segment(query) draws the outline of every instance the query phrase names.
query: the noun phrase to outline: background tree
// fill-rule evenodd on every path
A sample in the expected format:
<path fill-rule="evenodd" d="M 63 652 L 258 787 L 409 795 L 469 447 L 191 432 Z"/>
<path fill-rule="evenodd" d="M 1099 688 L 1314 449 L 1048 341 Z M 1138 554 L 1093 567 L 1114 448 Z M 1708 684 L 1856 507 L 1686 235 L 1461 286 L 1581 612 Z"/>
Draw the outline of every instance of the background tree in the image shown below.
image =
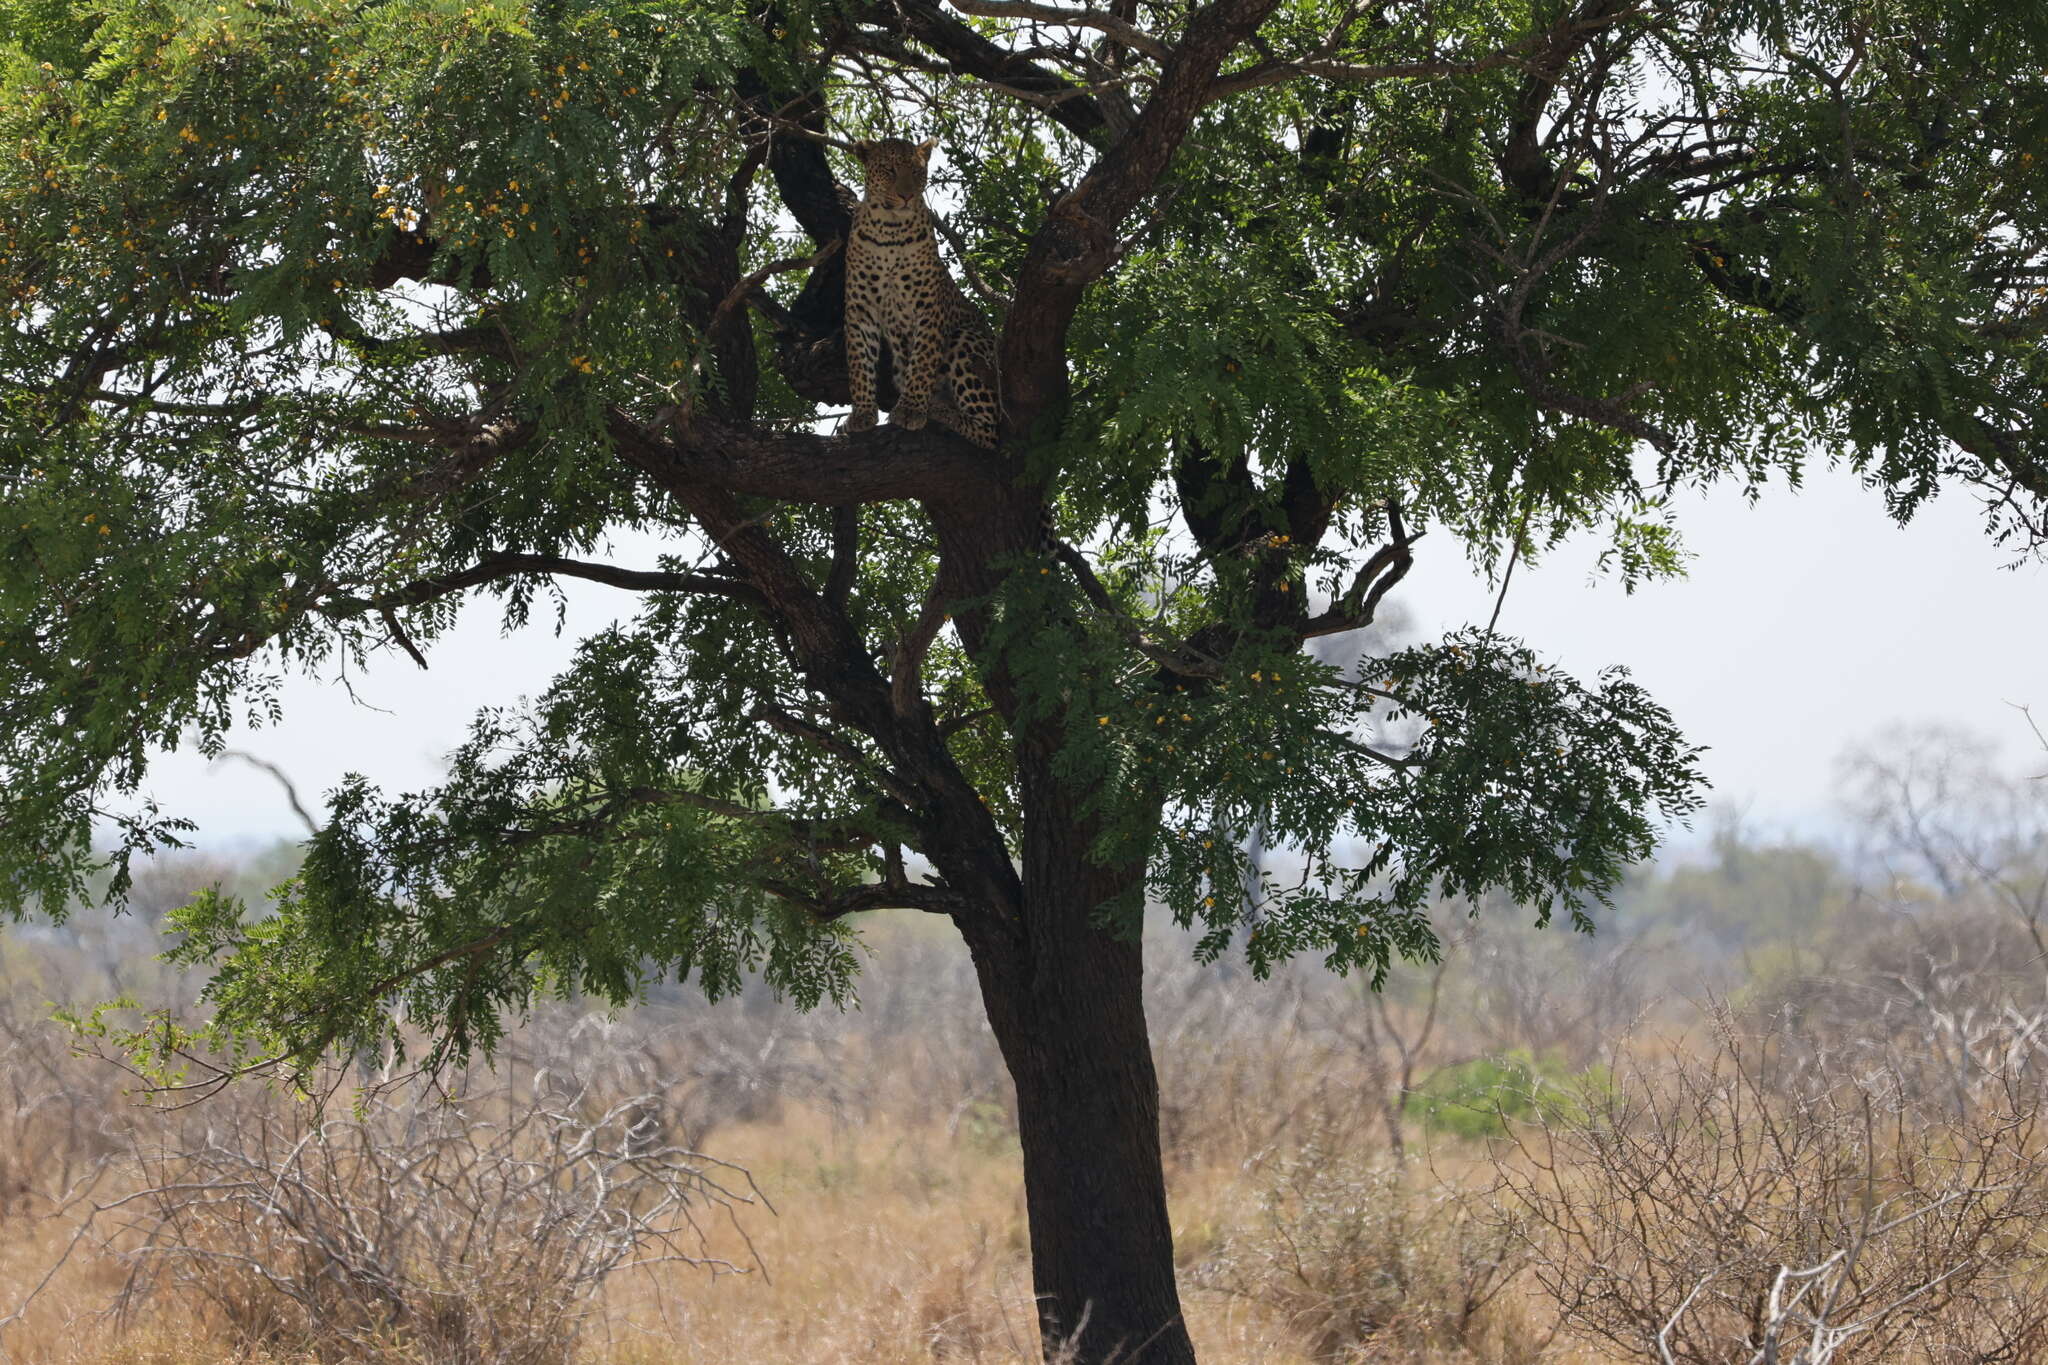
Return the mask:
<path fill-rule="evenodd" d="M 1629 578 L 1676 568 L 1663 499 L 1681 486 L 1793 476 L 1814 453 L 1861 469 L 1903 517 L 1945 482 L 1981 489 L 1995 534 L 2030 550 L 2044 533 L 2043 185 L 2048 16 L 1998 0 L 1489 1 L 1370 7 L 1305 0 L 1115 1 L 1100 11 L 1027 0 L 385 4 L 37 0 L 0 6 L 0 272 L 12 322 L 0 340 L 0 889 L 10 910 L 62 913 L 97 867 L 171 842 L 188 826 L 135 798 L 152 752 L 275 717 L 277 679 L 399 649 L 423 664 L 467 595 L 493 593 L 520 625 L 554 581 L 581 577 L 641 595 L 638 615 L 593 637 L 530 707 L 480 715 L 440 788 L 394 796 L 357 777 L 332 793 L 304 869 L 261 920 L 216 896 L 182 913 L 180 961 L 212 965 L 210 1040 L 295 1064 L 426 1028 L 438 1059 L 490 1044 L 539 991 L 627 998 L 652 974 L 694 972 L 714 992 L 757 970 L 805 1003 L 849 994 L 859 911 L 906 905 L 951 918 L 966 941 L 1017 1096 L 1036 1284 L 1048 1327 L 1084 1360 L 1183 1361 L 1137 938 L 1148 895 L 1264 967 L 1301 952 L 1371 974 L 1435 951 L 1428 902 L 1494 892 L 1576 919 L 1695 797 L 1693 756 L 1662 711 L 1618 673 L 1582 685 L 1487 630 L 1331 670 L 1302 646 L 1368 624 L 1428 533 L 1488 566 L 1600 525 Z M 962 274 L 999 310 L 1007 428 L 995 457 L 938 431 L 817 434 L 821 406 L 844 402 L 835 135 L 936 135 Z M 1254 829 L 1279 850 L 1252 886 L 1231 833 Z M 606 548 L 626 532 L 660 539 L 657 563 L 616 564 Z M 1043 548 L 1045 510 L 1079 550 Z"/>

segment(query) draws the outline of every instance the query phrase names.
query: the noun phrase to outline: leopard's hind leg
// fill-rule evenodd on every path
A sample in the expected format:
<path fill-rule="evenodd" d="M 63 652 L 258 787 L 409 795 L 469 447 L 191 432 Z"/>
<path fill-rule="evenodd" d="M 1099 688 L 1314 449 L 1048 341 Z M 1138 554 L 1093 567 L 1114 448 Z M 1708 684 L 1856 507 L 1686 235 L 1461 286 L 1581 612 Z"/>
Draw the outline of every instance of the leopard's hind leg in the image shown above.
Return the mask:
<path fill-rule="evenodd" d="M 992 449 L 997 445 L 999 408 L 993 380 L 995 373 L 993 349 L 985 340 L 971 334 L 958 337 L 946 359 L 930 408 L 930 418 L 983 448 Z"/>

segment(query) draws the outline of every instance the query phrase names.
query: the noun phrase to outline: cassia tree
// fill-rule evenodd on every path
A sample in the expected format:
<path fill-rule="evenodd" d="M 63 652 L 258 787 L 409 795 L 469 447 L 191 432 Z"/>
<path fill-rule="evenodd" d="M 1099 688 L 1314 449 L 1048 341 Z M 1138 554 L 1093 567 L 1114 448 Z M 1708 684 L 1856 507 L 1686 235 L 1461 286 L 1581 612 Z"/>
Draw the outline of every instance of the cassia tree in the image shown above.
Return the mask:
<path fill-rule="evenodd" d="M 1373 975 L 1435 951 L 1427 905 L 1492 892 L 1577 921 L 1698 795 L 1694 750 L 1624 674 L 1575 682 L 1489 628 L 1333 668 L 1310 645 L 1367 626 L 1423 548 L 1498 568 L 1585 527 L 1607 535 L 1621 576 L 1674 573 L 1673 492 L 1731 478 L 1757 488 L 1820 458 L 1858 469 L 1903 517 L 1945 484 L 1980 492 L 1993 534 L 2026 553 L 2044 534 L 2048 9 L 1997 0 L 1481 0 L 1371 5 L 1323 0 L 477 0 L 9 0 L 0 25 L 0 902 L 57 915 L 190 827 L 137 798 L 152 754 L 275 717 L 278 679 L 398 653 L 425 667 L 464 600 L 488 595 L 517 626 L 566 578 L 638 596 L 529 706 L 480 715 L 436 789 L 392 795 L 363 775 L 334 790 L 301 872 L 260 916 L 213 896 L 179 916 L 177 957 L 212 973 L 205 1020 L 151 1025 L 148 1039 L 295 1066 L 423 1030 L 438 1061 L 488 1047 L 540 991 L 628 1000 L 651 976 L 693 974 L 715 995 L 756 971 L 806 1005 L 850 995 L 860 912 L 911 906 L 958 926 L 1016 1087 L 1034 1271 L 1047 1337 L 1084 1361 L 1191 1361 L 1177 1300 L 1139 977 L 1147 902 L 1260 968 L 1298 953 Z M 851 137 L 938 137 L 934 192 L 957 269 L 997 322 L 1007 411 L 993 455 L 935 428 L 835 435 Z M 1247 873 L 1244 833 L 1292 850 L 1286 883 Z M 613 540 L 660 547 L 620 564 Z"/>

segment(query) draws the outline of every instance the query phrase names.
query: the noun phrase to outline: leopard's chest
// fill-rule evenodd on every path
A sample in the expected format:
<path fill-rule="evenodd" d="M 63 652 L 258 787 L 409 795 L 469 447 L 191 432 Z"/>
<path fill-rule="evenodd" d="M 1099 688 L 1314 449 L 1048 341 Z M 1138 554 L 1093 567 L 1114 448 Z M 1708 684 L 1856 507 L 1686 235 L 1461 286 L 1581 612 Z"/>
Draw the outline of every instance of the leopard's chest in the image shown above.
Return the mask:
<path fill-rule="evenodd" d="M 857 215 L 848 244 L 847 271 L 848 305 L 877 317 L 890 332 L 907 333 L 922 316 L 928 316 L 940 303 L 939 282 L 944 278 L 928 218 L 921 208 L 878 210 L 867 206 Z"/>

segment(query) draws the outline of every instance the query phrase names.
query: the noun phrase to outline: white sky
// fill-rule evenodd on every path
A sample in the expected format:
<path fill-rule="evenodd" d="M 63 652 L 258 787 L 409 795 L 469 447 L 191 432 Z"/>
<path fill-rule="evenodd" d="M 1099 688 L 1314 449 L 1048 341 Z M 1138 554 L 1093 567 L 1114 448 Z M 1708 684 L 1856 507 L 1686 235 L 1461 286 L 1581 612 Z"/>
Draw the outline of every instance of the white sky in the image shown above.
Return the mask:
<path fill-rule="evenodd" d="M 1687 579 L 1643 586 L 1633 595 L 1592 573 L 1597 541 L 1570 543 L 1535 566 L 1518 567 L 1498 626 L 1582 678 L 1612 663 L 1625 664 L 1707 752 L 1714 803 L 1742 809 L 1754 826 L 1822 834 L 1833 820 L 1832 764 L 1848 745 L 1881 741 L 1894 726 L 1935 721 L 1978 731 L 2021 760 L 2034 740 L 2012 704 L 2031 704 L 2048 725 L 2048 570 L 2038 563 L 2007 570 L 2008 556 L 1989 545 L 1976 504 L 1961 493 L 1944 496 L 1903 529 L 1890 522 L 1879 498 L 1847 475 L 1814 471 L 1802 492 L 1771 488 L 1753 509 L 1731 488 L 1680 506 L 1678 524 L 1694 557 Z M 576 583 L 563 639 L 550 633 L 551 615 L 536 609 L 536 627 L 500 638 L 494 602 L 480 602 L 431 653 L 428 673 L 394 653 L 354 684 L 360 706 L 340 687 L 299 679 L 287 685 L 283 727 L 237 734 L 235 744 L 285 768 L 310 804 L 347 771 L 360 770 L 393 790 L 430 783 L 477 708 L 541 690 L 567 655 L 571 639 L 632 608 L 632 594 Z M 159 762 L 149 788 L 172 809 L 200 819 L 202 844 L 230 845 L 301 833 L 273 780 L 246 765 L 180 753 Z M 1488 618 L 1495 596 L 1449 540 L 1424 539 L 1401 599 L 1424 637 Z M 652 554 L 621 554 L 622 562 L 652 568 Z"/>

